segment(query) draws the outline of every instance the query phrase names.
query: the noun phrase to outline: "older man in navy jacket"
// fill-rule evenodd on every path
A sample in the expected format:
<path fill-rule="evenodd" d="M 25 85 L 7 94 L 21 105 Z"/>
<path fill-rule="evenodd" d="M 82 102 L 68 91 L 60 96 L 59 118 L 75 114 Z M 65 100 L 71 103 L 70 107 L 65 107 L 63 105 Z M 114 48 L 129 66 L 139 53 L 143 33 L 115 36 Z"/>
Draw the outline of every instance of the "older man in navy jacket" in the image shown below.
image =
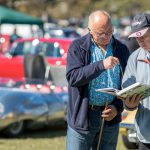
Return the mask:
<path fill-rule="evenodd" d="M 67 143 L 66 150 L 90 150 L 91 148 L 96 149 L 98 141 L 99 130 L 102 123 L 102 118 L 106 119 L 105 120 L 102 139 L 101 140 L 100 149 L 105 150 L 115 150 L 117 143 L 119 127 L 119 123 L 121 120 L 121 113 L 123 109 L 122 101 L 113 96 L 95 91 L 99 88 L 106 88 L 108 87 L 121 89 L 121 83 L 122 73 L 125 69 L 126 64 L 129 54 L 129 52 L 125 45 L 122 44 L 112 36 L 113 30 L 111 19 L 108 13 L 104 11 L 99 10 L 91 13 L 89 17 L 89 21 L 88 25 L 89 33 L 83 37 L 80 38 L 73 41 L 69 49 L 67 59 L 67 71 L 66 76 L 68 81 L 69 87 L 68 118 Z M 108 104 L 106 109 L 104 110 L 106 103 Z"/>

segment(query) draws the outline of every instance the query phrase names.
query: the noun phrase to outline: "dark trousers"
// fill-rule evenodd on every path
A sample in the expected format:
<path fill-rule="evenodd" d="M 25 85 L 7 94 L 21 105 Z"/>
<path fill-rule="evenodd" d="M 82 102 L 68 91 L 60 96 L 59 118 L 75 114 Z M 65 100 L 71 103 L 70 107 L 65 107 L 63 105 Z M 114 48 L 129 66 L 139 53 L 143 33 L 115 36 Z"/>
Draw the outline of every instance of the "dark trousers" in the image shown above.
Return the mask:
<path fill-rule="evenodd" d="M 139 150 L 150 150 L 150 144 L 143 143 L 139 142 Z"/>

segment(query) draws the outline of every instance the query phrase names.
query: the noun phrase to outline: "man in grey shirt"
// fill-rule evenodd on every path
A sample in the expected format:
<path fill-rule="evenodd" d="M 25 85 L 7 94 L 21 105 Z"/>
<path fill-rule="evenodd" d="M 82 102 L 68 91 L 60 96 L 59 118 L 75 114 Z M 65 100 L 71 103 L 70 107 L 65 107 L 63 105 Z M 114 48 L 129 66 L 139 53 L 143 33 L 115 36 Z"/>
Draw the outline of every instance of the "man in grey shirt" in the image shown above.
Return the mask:
<path fill-rule="evenodd" d="M 150 85 L 150 14 L 144 13 L 140 13 L 142 14 L 139 14 L 134 17 L 131 25 L 132 33 L 129 37 L 130 38 L 131 38 L 135 37 L 140 47 L 140 48 L 133 52 L 129 58 L 127 65 L 122 82 L 122 87 L 124 88 L 136 82 L 138 82 L 145 83 Z M 140 95 L 135 95 L 132 97 L 127 97 L 124 101 L 125 108 L 129 110 L 133 110 L 137 108 L 138 108 L 137 113 L 135 119 L 135 124 L 139 141 L 139 149 L 142 150 L 150 150 L 150 97 L 146 98 L 142 100 L 142 96 Z"/>

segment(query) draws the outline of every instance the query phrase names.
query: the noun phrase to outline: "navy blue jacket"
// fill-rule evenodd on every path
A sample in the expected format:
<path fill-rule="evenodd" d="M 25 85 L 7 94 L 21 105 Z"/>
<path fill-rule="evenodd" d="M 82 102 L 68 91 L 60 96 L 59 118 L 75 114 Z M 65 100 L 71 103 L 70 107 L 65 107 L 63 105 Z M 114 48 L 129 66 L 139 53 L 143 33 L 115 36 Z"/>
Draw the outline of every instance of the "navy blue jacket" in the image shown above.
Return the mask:
<path fill-rule="evenodd" d="M 74 129 L 82 133 L 87 133 L 89 130 L 89 123 L 88 108 L 89 102 L 88 87 L 89 81 L 97 77 L 105 70 L 103 65 L 103 61 L 99 61 L 92 64 L 90 64 L 90 46 L 91 38 L 90 34 L 88 34 L 83 37 L 80 38 L 73 41 L 69 48 L 67 56 L 67 71 L 66 76 L 68 83 L 68 92 L 69 96 L 68 109 L 68 115 L 67 122 L 68 120 L 68 125 Z M 113 47 L 114 47 L 113 55 L 119 59 L 121 68 L 124 71 L 129 56 L 129 52 L 126 46 L 121 43 L 113 37 L 114 39 L 114 43 Z M 118 113 L 118 115 L 111 121 L 105 123 L 111 124 L 118 123 L 121 121 L 121 113 L 123 110 L 123 105 L 122 101 L 116 98 L 112 103 L 112 104 L 116 106 Z"/>

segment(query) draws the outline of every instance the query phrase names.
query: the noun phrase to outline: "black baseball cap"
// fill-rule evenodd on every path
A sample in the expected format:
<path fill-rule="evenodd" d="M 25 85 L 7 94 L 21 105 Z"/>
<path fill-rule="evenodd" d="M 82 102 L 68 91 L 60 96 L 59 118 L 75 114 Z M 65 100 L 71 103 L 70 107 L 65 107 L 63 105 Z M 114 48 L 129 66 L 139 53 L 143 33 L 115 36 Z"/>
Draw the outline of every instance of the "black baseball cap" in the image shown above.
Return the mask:
<path fill-rule="evenodd" d="M 133 19 L 131 25 L 131 33 L 128 38 L 135 37 L 140 37 L 144 35 L 148 30 L 150 26 L 150 14 L 146 13 L 139 13 L 141 14 L 137 14 Z"/>

